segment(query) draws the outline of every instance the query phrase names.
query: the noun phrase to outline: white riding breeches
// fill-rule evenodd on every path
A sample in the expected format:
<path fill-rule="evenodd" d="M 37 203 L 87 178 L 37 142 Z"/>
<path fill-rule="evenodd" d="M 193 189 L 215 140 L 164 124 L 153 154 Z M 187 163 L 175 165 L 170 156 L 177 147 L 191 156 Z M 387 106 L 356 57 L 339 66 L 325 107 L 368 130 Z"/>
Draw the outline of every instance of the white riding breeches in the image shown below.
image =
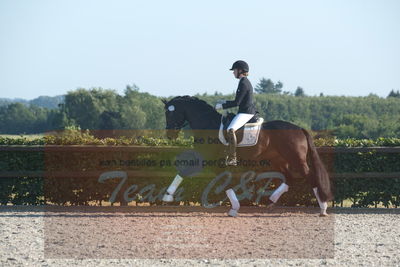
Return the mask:
<path fill-rule="evenodd" d="M 254 117 L 254 114 L 240 113 L 238 113 L 233 119 L 228 127 L 227 131 L 228 130 L 233 129 L 235 131 L 239 129 L 241 127 L 251 119 Z"/>

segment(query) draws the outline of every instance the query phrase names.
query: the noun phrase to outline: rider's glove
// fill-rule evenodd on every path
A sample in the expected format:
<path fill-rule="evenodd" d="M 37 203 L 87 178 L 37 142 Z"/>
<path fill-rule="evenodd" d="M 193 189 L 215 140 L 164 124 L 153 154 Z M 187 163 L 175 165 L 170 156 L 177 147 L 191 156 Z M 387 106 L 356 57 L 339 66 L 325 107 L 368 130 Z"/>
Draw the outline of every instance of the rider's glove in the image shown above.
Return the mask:
<path fill-rule="evenodd" d="M 221 103 L 217 103 L 215 106 L 215 108 L 216 110 L 223 109 L 223 107 Z"/>

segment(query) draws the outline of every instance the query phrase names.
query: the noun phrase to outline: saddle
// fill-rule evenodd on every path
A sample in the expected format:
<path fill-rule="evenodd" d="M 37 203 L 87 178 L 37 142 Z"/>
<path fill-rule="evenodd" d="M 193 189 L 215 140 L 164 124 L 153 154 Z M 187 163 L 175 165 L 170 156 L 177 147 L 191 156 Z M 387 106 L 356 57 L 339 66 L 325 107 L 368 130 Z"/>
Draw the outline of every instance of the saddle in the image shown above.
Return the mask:
<path fill-rule="evenodd" d="M 237 140 L 237 147 L 253 146 L 257 144 L 258 139 L 261 127 L 264 119 L 259 116 L 257 112 L 250 121 L 240 128 L 235 132 Z M 230 123 L 236 115 L 230 112 L 228 115 L 222 118 L 219 131 L 219 139 L 221 143 L 227 146 L 230 144 L 227 141 L 228 137 L 227 136 L 227 129 Z"/>

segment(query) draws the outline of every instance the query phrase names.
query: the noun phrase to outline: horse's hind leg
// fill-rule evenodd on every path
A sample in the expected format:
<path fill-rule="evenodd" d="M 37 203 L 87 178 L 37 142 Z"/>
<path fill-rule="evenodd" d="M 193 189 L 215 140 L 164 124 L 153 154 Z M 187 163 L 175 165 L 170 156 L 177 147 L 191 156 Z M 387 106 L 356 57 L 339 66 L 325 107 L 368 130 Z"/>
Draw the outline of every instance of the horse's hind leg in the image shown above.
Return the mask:
<path fill-rule="evenodd" d="M 319 197 L 318 192 L 317 183 L 314 176 L 310 170 L 306 161 L 305 160 L 301 160 L 301 161 L 293 163 L 295 169 L 299 172 L 301 176 L 307 178 L 307 179 L 310 183 L 312 187 L 317 200 L 320 207 L 320 216 L 327 216 L 327 206 L 328 206 L 327 202 L 322 202 Z"/>
<path fill-rule="evenodd" d="M 328 216 L 327 211 L 328 203 L 325 201 L 321 201 L 319 197 L 318 190 L 318 188 L 317 187 L 313 187 L 313 191 L 315 195 L 317 200 L 320 207 L 320 215 L 321 217 Z"/>
<path fill-rule="evenodd" d="M 267 208 L 270 208 L 274 206 L 282 195 L 289 190 L 289 186 L 292 180 L 292 177 L 289 171 L 288 167 L 288 163 L 285 162 L 281 160 L 280 161 L 276 160 L 271 162 L 272 164 L 272 168 L 278 170 L 285 176 L 286 180 L 282 182 L 280 186 L 272 193 L 267 204 Z"/>

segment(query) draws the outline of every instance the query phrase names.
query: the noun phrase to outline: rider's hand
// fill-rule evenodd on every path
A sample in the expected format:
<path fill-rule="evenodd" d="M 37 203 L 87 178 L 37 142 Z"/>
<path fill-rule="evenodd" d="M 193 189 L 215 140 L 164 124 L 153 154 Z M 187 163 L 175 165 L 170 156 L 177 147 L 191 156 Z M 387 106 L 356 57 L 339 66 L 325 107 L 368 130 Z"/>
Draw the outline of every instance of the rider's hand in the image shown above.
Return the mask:
<path fill-rule="evenodd" d="M 221 103 L 217 103 L 215 106 L 215 108 L 216 110 L 223 109 L 223 107 Z"/>

